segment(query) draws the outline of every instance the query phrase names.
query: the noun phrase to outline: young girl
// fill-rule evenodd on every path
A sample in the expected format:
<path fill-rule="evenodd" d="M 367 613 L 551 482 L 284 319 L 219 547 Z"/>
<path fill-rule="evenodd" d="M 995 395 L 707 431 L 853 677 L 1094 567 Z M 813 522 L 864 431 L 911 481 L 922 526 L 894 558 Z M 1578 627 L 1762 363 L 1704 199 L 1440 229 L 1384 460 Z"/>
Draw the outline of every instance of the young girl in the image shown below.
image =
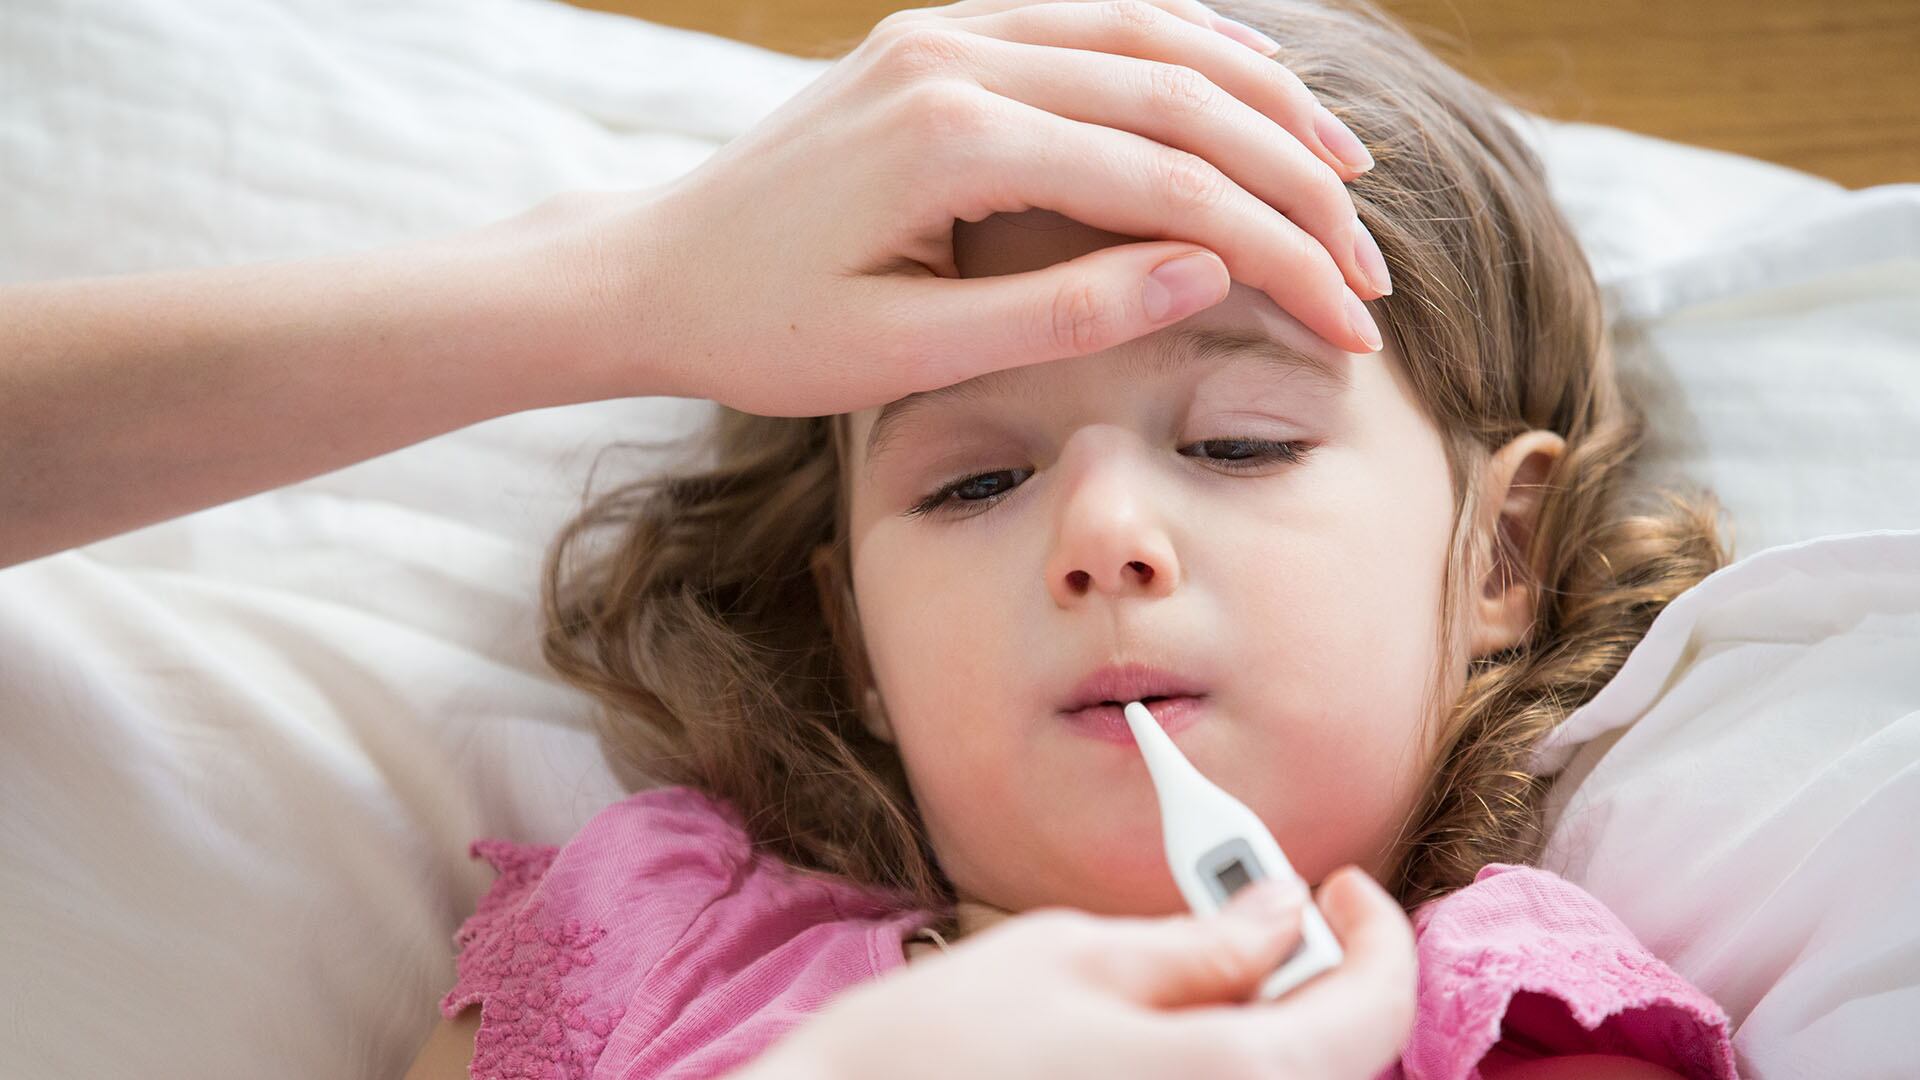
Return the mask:
<path fill-rule="evenodd" d="M 1637 427 L 1610 365 L 1597 286 L 1530 153 L 1489 96 L 1376 13 L 1273 0 L 1226 11 L 1284 43 L 1277 57 L 1371 147 L 1377 165 L 1350 186 L 1360 216 L 1390 265 L 1393 291 L 1371 306 L 1388 348 L 1374 356 L 1343 355 L 1244 285 L 1211 310 L 1102 353 L 998 373 L 854 414 L 789 420 L 724 411 L 684 467 L 602 495 L 558 539 L 548 561 L 546 656 L 565 677 L 600 698 L 605 749 L 637 795 L 606 809 L 563 847 L 476 841 L 500 876 L 457 935 L 459 979 L 440 1004 L 446 1018 L 480 1005 L 472 1076 L 712 1076 L 753 1057 L 840 991 L 1041 905 L 1150 916 L 1184 909 L 1162 857 L 1153 792 L 1118 705 L 1144 699 L 1197 767 L 1258 812 L 1308 882 L 1356 862 L 1396 894 L 1419 932 L 1421 998 L 1402 1064 L 1409 1076 L 1494 1075 L 1527 1059 L 1582 1053 L 1640 1059 L 1690 1077 L 1733 1076 L 1726 1017 L 1581 890 L 1527 863 L 1539 851 L 1545 781 L 1526 772 L 1529 747 L 1610 678 L 1664 604 L 1725 561 L 1709 505 L 1630 486 Z M 969 277 L 1024 271 L 1126 240 L 1038 211 L 958 226 L 958 271 Z"/>

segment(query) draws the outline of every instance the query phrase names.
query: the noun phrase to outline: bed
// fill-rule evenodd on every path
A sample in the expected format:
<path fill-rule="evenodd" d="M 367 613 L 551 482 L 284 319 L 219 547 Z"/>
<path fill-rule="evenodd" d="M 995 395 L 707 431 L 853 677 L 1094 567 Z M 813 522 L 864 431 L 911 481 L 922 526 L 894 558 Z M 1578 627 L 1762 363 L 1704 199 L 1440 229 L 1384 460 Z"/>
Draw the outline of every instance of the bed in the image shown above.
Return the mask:
<path fill-rule="evenodd" d="M 412 1059 L 453 976 L 451 934 L 489 880 L 466 846 L 483 834 L 556 844 L 623 791 L 597 754 L 586 700 L 545 671 L 535 647 L 538 561 L 548 538 L 577 505 L 597 450 L 620 439 L 659 439 L 700 425 L 709 403 L 649 397 L 530 412 L 491 421 L 312 480 L 0 571 L 0 1076 L 394 1076 Z M 1844 185 L 1772 163 L 1599 126 L 1520 115 L 1605 287 L 1623 370 L 1649 400 L 1657 434 L 1649 467 L 1713 487 L 1730 510 L 1740 561 L 1668 611 L 1618 678 L 1543 748 L 1540 765 L 1563 772 L 1546 863 L 1591 890 L 1733 1016 L 1742 1072 L 1757 1077 L 1900 1075 L 1920 1056 L 1920 734 L 1920 184 Z M 14 0 L 0 14 L 0 281 L 242 262 L 366 248 L 497 220 L 564 188 L 642 186 L 681 174 L 817 75 L 825 63 L 693 31 L 535 0 L 366 1 Z M 659 464 L 647 450 L 608 456 L 596 485 Z M 1678 832 L 1711 841 L 1679 851 Z"/>

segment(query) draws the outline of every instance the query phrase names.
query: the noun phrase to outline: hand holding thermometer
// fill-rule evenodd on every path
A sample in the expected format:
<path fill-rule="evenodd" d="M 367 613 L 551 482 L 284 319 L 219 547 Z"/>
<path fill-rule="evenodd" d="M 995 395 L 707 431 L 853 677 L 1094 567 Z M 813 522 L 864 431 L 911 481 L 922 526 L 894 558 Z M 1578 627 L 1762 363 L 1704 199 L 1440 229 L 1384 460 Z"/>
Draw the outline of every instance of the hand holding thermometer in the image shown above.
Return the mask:
<path fill-rule="evenodd" d="M 1125 704 L 1123 712 L 1147 764 L 1161 810 L 1166 855 L 1174 878 L 1192 910 L 1203 915 L 1217 912 L 1240 889 L 1261 878 L 1292 878 L 1306 888 L 1263 823 L 1250 809 L 1206 778 L 1184 757 L 1142 702 Z M 1262 982 L 1256 997 L 1270 1001 L 1342 961 L 1343 951 L 1310 898 L 1302 907 L 1301 942 L 1294 952 Z"/>

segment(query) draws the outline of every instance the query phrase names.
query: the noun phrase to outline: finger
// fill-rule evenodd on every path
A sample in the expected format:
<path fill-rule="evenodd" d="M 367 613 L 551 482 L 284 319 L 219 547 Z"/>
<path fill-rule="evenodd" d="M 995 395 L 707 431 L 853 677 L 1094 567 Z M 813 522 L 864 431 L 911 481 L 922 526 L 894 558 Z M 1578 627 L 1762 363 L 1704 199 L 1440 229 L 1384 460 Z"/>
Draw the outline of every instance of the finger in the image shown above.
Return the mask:
<path fill-rule="evenodd" d="M 1217 256 L 1181 242 L 1152 241 L 1105 248 L 1041 269 L 1022 273 L 955 280 L 933 278 L 903 279 L 882 285 L 896 292 L 896 324 L 914 326 L 913 353 L 900 360 L 914 372 L 911 392 L 949 385 L 992 371 L 1101 351 L 1165 326 L 1225 299 L 1231 285 L 1228 272 Z"/>
<path fill-rule="evenodd" d="M 1220 33 L 1205 33 L 1191 22 L 1152 7 L 1067 2 L 1018 7 L 961 21 L 956 28 L 1005 41 L 1075 49 L 1184 66 L 1198 71 L 1229 94 L 1282 126 L 1341 179 L 1352 180 L 1372 165 L 1362 146 L 1358 167 L 1335 152 L 1322 130 L 1327 121 L 1344 128 L 1296 74 L 1267 57 L 1231 47 Z M 1051 76 L 1051 58 L 1030 70 Z M 1352 137 L 1349 131 L 1339 141 L 1345 146 Z"/>
<path fill-rule="evenodd" d="M 1168 1016 L 1191 1042 L 1228 1047 L 1252 1059 L 1274 1075 L 1373 1076 L 1399 1058 L 1412 1027 L 1417 989 L 1417 957 L 1411 925 L 1397 902 L 1364 873 L 1350 866 L 1329 877 L 1315 901 L 1346 953 L 1341 965 L 1276 1001 L 1236 1009 L 1208 1008 Z"/>
<path fill-rule="evenodd" d="M 1379 350 L 1378 331 L 1365 307 L 1321 242 L 1250 194 L 1202 158 L 1133 133 L 1077 122 L 1039 108 L 962 85 L 939 86 L 936 93 L 900 95 L 904 107 L 920 109 L 919 119 L 901 118 L 901 124 L 919 124 L 928 134 L 919 145 L 920 165 L 932 183 L 945 183 L 944 200 L 963 220 L 978 221 L 997 213 L 1044 207 L 1095 228 L 1142 239 L 1176 239 L 1205 247 L 1220 256 L 1234 279 L 1266 292 L 1278 306 L 1336 347 L 1362 354 Z"/>
<path fill-rule="evenodd" d="M 1229 908 L 1213 916 L 1104 920 L 1095 944 L 1096 951 L 1086 956 L 1079 970 L 1101 988 L 1131 1002 L 1156 1010 L 1245 1001 L 1255 992 L 1261 980 L 1298 946 L 1300 909 L 1305 891 L 1287 883 L 1266 880 L 1244 889 Z"/>
<path fill-rule="evenodd" d="M 1201 27 L 1213 30 L 1267 57 L 1278 51 L 1278 43 L 1244 24 L 1213 12 L 1197 0 L 1139 0 L 1144 3 Z M 938 18 L 964 18 L 1035 6 L 1038 0 L 963 0 L 940 7 L 907 9 L 895 12 L 880 21 L 875 28 L 892 27 L 917 19 Z M 1069 2 L 1113 6 L 1113 0 L 1063 0 Z"/>
<path fill-rule="evenodd" d="M 1189 66 L 1045 45 L 987 39 L 974 46 L 982 51 L 978 79 L 983 88 L 1070 119 L 1135 133 L 1201 157 L 1320 242 L 1356 292 L 1375 298 L 1386 293 L 1388 283 L 1363 261 L 1359 225 L 1351 198 L 1341 179 L 1296 136 Z M 1167 36 L 1200 39 L 1162 50 L 1164 55 L 1198 64 L 1207 62 L 1211 53 L 1246 54 L 1228 42 L 1210 43 L 1208 33 L 1188 27 Z"/>

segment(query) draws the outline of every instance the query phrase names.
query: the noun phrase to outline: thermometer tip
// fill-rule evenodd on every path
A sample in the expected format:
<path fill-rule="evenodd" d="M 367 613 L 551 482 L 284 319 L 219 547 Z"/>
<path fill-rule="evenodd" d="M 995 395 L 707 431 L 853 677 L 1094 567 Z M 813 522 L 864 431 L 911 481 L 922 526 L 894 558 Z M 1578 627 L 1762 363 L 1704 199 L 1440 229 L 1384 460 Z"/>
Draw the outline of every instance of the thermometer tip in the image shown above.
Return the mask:
<path fill-rule="evenodd" d="M 1135 701 L 1124 705 L 1123 714 L 1136 741 L 1143 749 L 1166 739 L 1165 733 L 1149 709 L 1141 702 Z"/>

